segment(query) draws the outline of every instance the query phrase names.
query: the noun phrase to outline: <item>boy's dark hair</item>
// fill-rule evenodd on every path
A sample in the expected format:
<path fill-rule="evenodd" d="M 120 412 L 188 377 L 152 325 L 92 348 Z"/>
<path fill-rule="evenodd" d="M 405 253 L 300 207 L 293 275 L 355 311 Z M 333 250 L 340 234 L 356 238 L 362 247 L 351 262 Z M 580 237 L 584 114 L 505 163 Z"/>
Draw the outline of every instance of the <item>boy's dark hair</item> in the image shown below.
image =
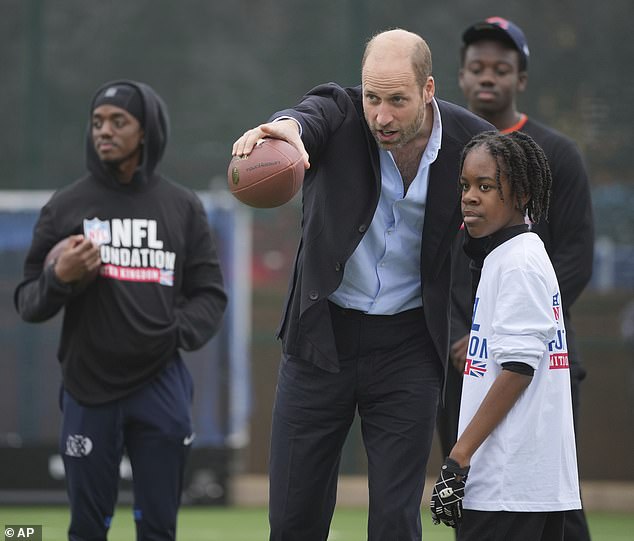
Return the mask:
<path fill-rule="evenodd" d="M 496 182 L 499 195 L 503 199 L 500 176 L 502 170 L 507 176 L 511 194 L 519 208 L 528 213 L 529 220 L 534 223 L 538 223 L 541 218 L 546 218 L 549 206 L 552 178 L 547 159 L 541 147 L 527 134 L 517 131 L 505 134 L 495 131 L 487 131 L 476 135 L 465 146 L 461 157 L 460 170 L 462 170 L 466 155 L 475 148 L 482 146 L 486 147 L 496 161 Z M 524 198 L 528 201 L 524 206 L 521 202 Z"/>

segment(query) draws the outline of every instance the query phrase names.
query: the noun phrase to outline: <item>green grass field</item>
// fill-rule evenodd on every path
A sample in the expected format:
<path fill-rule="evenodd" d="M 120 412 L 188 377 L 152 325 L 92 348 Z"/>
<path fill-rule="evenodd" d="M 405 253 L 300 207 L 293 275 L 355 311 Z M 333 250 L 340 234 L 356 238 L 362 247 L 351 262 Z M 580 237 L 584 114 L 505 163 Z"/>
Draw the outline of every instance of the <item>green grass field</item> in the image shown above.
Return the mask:
<path fill-rule="evenodd" d="M 208 507 L 185 507 L 181 510 L 178 527 L 178 540 L 183 541 L 267 541 L 268 535 L 267 514 L 265 509 Z M 6 506 L 0 509 L 0 523 L 3 527 L 7 524 L 19 525 L 38 524 L 43 525 L 43 541 L 65 541 L 68 516 L 66 507 L 12 507 Z M 589 520 L 593 541 L 629 541 L 633 540 L 634 524 L 634 514 L 614 513 L 590 513 Z M 364 509 L 341 508 L 337 510 L 332 525 L 329 541 L 366 541 L 365 531 L 367 515 Z M 117 510 L 109 536 L 109 541 L 131 541 L 135 540 L 131 509 L 122 507 Z M 433 526 L 427 513 L 423 513 L 423 531 L 424 541 L 453 541 L 452 530 L 443 526 Z"/>

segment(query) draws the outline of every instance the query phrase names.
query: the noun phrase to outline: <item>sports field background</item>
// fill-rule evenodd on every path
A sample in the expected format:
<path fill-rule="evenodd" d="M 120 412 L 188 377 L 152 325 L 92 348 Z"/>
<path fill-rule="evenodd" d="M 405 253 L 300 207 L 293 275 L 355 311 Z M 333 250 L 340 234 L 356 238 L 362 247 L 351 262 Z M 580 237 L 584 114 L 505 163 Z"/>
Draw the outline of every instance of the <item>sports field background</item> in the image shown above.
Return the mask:
<path fill-rule="evenodd" d="M 179 516 L 177 538 L 181 541 L 265 541 L 269 538 L 266 503 L 267 485 L 266 476 L 247 476 L 236 477 L 231 486 L 233 506 L 182 506 Z M 593 541 L 632 541 L 634 529 L 634 487 L 629 483 L 610 483 L 586 483 L 583 487 L 589 510 L 588 519 Z M 338 488 L 338 503 L 333 520 L 329 541 L 365 541 L 367 520 L 367 480 L 362 476 L 342 476 Z M 43 525 L 43 541 L 65 541 L 69 517 L 68 506 L 14 506 L 0 506 L 0 525 Z M 421 516 L 423 528 L 423 541 L 454 541 L 452 530 L 442 525 L 434 526 L 426 506 L 429 499 L 432 479 L 428 478 L 421 508 Z M 109 541 L 131 541 L 136 538 L 130 505 L 122 505 L 117 509 L 109 535 Z"/>
<path fill-rule="evenodd" d="M 265 541 L 268 537 L 267 513 L 264 508 L 222 508 L 186 507 L 181 510 L 178 527 L 178 539 L 185 541 Z M 43 541 L 63 541 L 66 537 L 68 510 L 64 507 L 5 507 L 0 510 L 0 523 L 3 527 L 8 524 L 15 525 L 43 525 Z M 621 513 L 591 513 L 588 518 L 593 541 L 631 541 L 634 530 L 634 515 Z M 366 537 L 365 533 L 367 517 L 366 509 L 354 508 L 338 508 L 333 521 L 329 541 L 365 541 Z M 130 508 L 122 507 L 117 509 L 109 537 L 109 541 L 132 541 L 134 537 L 134 527 Z M 423 541 L 450 541 L 454 539 L 452 531 L 443 525 L 434 526 L 428 514 L 423 511 Z"/>
<path fill-rule="evenodd" d="M 432 46 L 438 97 L 464 104 L 457 83 L 460 31 L 482 16 L 499 15 L 511 18 L 525 29 L 531 48 L 530 83 L 518 106 L 525 112 L 575 138 L 588 162 L 596 221 L 597 254 L 593 280 L 573 310 L 587 376 L 582 388 L 582 412 L 579 434 L 579 463 L 582 482 L 597 483 L 584 496 L 594 541 L 634 541 L 634 350 L 621 334 L 622 314 L 634 304 L 634 171 L 631 148 L 634 119 L 634 72 L 626 68 L 634 52 L 630 20 L 631 0 L 614 0 L 608 4 L 579 0 L 574 11 L 568 3 L 543 0 L 524 2 L 448 0 L 441 2 L 358 0 L 251 2 L 193 2 L 188 6 L 168 0 L 133 0 L 117 4 L 66 0 L 60 4 L 41 0 L 4 0 L 0 8 L 0 46 L 5 97 L 0 103 L 5 125 L 0 189 L 49 190 L 65 185 L 83 171 L 83 142 L 87 103 L 95 87 L 106 80 L 128 76 L 151 83 L 166 100 L 171 111 L 172 135 L 163 172 L 193 189 L 206 190 L 215 185 L 226 190 L 225 173 L 232 141 L 248 127 L 264 120 L 274 111 L 291 104 L 315 84 L 330 80 L 356 85 L 363 41 L 379 29 L 398 25 L 423 34 Z M 209 407 L 197 428 L 199 449 L 212 449 L 220 433 L 219 474 L 266 476 L 271 409 L 279 359 L 279 344 L 274 337 L 297 242 L 299 220 L 296 203 L 273 211 L 253 212 L 252 315 L 247 377 L 197 378 L 197 398 L 218 394 L 232 400 L 249 420 L 248 430 L 235 436 L 227 417 L 215 417 Z M 25 478 L 40 471 L 28 452 L 44 444 L 55 452 L 59 418 L 55 399 L 59 376 L 54 356 L 58 335 L 50 324 L 30 327 L 18 321 L 11 300 L 24 255 L 1 250 L 0 292 L 6 300 L 0 310 L 3 377 L 0 383 L 0 452 L 21 441 L 22 461 L 0 460 L 0 475 Z M 253 485 L 234 499 L 235 507 L 183 507 L 179 524 L 179 541 L 255 541 L 268 539 L 265 502 Z M 0 496 L 0 523 L 42 523 L 46 541 L 66 540 L 67 507 L 12 507 Z M 329 541 L 365 541 L 366 513 L 364 505 L 350 505 L 344 484 Z M 366 462 L 358 428 L 355 424 L 342 455 L 342 474 L 364 477 Z M 109 541 L 133 541 L 131 509 L 123 507 L 117 512 Z M 453 540 L 450 529 L 432 526 L 427 512 L 423 512 L 424 541 Z M 427 472 L 436 472 L 442 459 L 436 442 Z M 16 228 L 0 224 L 0 238 L 6 242 Z M 45 466 L 40 485 L 56 483 Z M 237 392 L 234 384 L 248 385 L 248 377 L 254 382 L 249 392 Z M 195 360 L 191 369 L 202 372 L 204 364 Z M 99 43 L 98 62 L 93 52 Z"/>
<path fill-rule="evenodd" d="M 0 111 L 7 127 L 2 136 L 3 166 L 0 175 L 0 190 L 50 190 L 66 185 L 84 170 L 83 144 L 88 102 L 95 88 L 105 80 L 129 77 L 148 82 L 164 97 L 170 110 L 172 133 L 162 172 L 191 188 L 208 191 L 211 185 L 226 190 L 226 173 L 232 142 L 247 128 L 266 120 L 271 113 L 294 103 L 312 86 L 330 80 L 346 85 L 359 83 L 360 60 L 366 39 L 381 29 L 400 26 L 424 35 L 433 50 L 437 97 L 465 104 L 457 82 L 461 31 L 472 22 L 493 14 L 508 17 L 523 27 L 531 47 L 529 86 L 517 106 L 576 140 L 587 162 L 596 219 L 597 250 L 593 280 L 572 311 L 588 376 L 582 387 L 579 458 L 581 480 L 634 480 L 634 432 L 626 428 L 634 425 L 634 349 L 621 336 L 622 313 L 634 303 L 634 170 L 631 157 L 634 71 L 623 68 L 634 53 L 630 22 L 631 0 L 614 0 L 606 4 L 579 0 L 574 11 L 567 3 L 544 0 L 524 2 L 449 0 L 442 2 L 354 0 L 251 2 L 192 2 L 188 6 L 168 0 L 134 0 L 118 3 L 66 0 L 61 4 L 39 0 L 4 0 L 0 5 L 0 56 L 5 76 Z M 242 377 L 197 377 L 196 396 L 225 394 L 219 412 L 237 404 L 243 424 L 231 431 L 234 421 L 205 410 L 205 420 L 197 425 L 198 447 L 217 445 L 238 451 L 232 471 L 266 474 L 271 408 L 279 359 L 279 344 L 274 338 L 300 228 L 295 204 L 269 211 L 253 212 L 253 330 L 248 368 Z M 3 377 L 0 383 L 0 452 L 19 439 L 25 452 L 38 445 L 56 445 L 59 416 L 55 406 L 59 376 L 54 355 L 58 339 L 50 324 L 29 327 L 18 320 L 10 298 L 21 271 L 22 254 L 1 253 L 0 290 L 7 293 L 0 310 Z M 343 474 L 364 474 L 365 461 L 358 430 L 353 430 L 341 461 Z M 233 387 L 250 377 L 254 388 L 243 393 Z M 434 451 L 428 471 L 435 471 L 442 457 Z M 10 237 L 13 227 L 0 228 L 0 240 Z M 1 466 L 15 471 L 15 463 L 7 460 Z M 93 53 L 95 42 L 101 47 L 98 61 Z M 192 369 L 202 371 L 203 363 L 193 362 Z"/>

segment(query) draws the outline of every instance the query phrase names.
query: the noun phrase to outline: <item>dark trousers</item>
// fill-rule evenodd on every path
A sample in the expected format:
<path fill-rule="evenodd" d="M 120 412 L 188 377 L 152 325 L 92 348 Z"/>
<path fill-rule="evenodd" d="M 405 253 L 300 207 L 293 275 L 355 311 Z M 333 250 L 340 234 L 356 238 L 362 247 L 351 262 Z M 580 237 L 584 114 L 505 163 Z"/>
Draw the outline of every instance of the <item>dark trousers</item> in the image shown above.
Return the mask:
<path fill-rule="evenodd" d="M 394 316 L 370 316 L 330 305 L 340 365 L 340 373 L 328 373 L 301 359 L 284 357 L 281 363 L 273 413 L 270 470 L 270 541 L 326 541 L 335 505 L 338 473 L 342 447 L 357 410 L 360 416 L 363 440 L 368 458 L 369 507 L 368 540 L 373 541 L 421 541 L 420 508 L 427 462 L 433 435 L 442 374 L 442 368 L 426 328 L 422 309 L 411 310 Z"/>
<path fill-rule="evenodd" d="M 126 398 L 97 406 L 83 406 L 64 390 L 62 398 L 63 420 L 60 441 L 60 451 L 64 460 L 67 488 L 71 510 L 69 541 L 105 541 L 113 515 L 118 493 L 119 467 L 124 451 L 128 454 L 132 468 L 134 493 L 134 515 L 138 541 L 171 541 L 175 539 L 177 513 L 180 501 L 184 468 L 192 434 L 191 413 L 192 379 L 183 362 L 179 358 L 169 364 L 155 379 Z"/>
<path fill-rule="evenodd" d="M 457 532 L 457 541 L 562 541 L 564 533 L 565 512 L 495 512 L 464 510 L 463 521 Z"/>

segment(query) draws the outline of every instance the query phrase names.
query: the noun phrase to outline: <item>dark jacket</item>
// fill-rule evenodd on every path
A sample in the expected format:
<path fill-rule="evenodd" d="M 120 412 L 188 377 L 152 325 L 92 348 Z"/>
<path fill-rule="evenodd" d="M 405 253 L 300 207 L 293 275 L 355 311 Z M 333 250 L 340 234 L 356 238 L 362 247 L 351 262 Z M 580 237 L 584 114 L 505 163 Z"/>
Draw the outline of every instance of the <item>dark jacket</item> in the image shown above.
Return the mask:
<path fill-rule="evenodd" d="M 564 311 L 568 311 L 588 284 L 592 275 L 594 248 L 594 225 L 589 181 L 582 157 L 575 143 L 566 136 L 530 118 L 520 130 L 531 136 L 544 151 L 548 159 L 553 179 L 549 213 L 547 219 L 533 226 L 533 231 L 539 234 L 552 261 L 561 290 Z"/>
<path fill-rule="evenodd" d="M 136 86 L 142 94 L 145 113 L 143 159 L 130 184 L 120 184 L 99 159 L 93 146 L 89 124 L 86 143 L 88 174 L 54 194 L 41 210 L 24 267 L 24 280 L 17 286 L 14 297 L 16 308 L 24 320 L 31 322 L 45 321 L 64 308 L 64 317 L 58 357 L 62 365 L 63 384 L 75 399 L 86 404 L 97 404 L 121 398 L 148 382 L 176 355 L 179 348 L 186 350 L 197 349 L 210 339 L 219 327 L 226 303 L 221 270 L 203 206 L 194 192 L 168 180 L 154 171 L 162 157 L 168 137 L 168 118 L 164 104 L 150 87 L 131 81 L 115 81 Z M 107 228 L 110 239 L 101 246 L 101 275 L 84 292 L 75 284 L 62 283 L 56 277 L 52 267 L 43 268 L 44 259 L 52 246 L 67 236 L 84 233 L 84 220 L 96 219 Z M 120 234 L 114 241 L 115 231 L 146 226 L 148 231 L 134 241 L 132 234 Z"/>
<path fill-rule="evenodd" d="M 327 298 L 340 284 L 346 262 L 360 242 L 372 219 L 379 200 L 381 181 L 378 148 L 363 116 L 361 87 L 345 88 L 332 83 L 317 87 L 308 93 L 296 107 L 278 112 L 272 118 L 286 115 L 297 119 L 302 127 L 302 138 L 310 157 L 312 167 L 306 172 L 302 197 L 302 234 L 278 336 L 282 339 L 284 352 L 314 363 L 325 370 L 335 372 L 339 369 Z M 437 99 L 442 118 L 442 141 L 439 155 L 431 167 L 422 240 L 421 266 L 423 306 L 429 330 L 439 356 L 446 367 L 449 335 L 449 299 L 451 244 L 461 222 L 458 187 L 459 159 L 463 146 L 476 133 L 493 127 L 488 123 L 458 106 Z"/>

